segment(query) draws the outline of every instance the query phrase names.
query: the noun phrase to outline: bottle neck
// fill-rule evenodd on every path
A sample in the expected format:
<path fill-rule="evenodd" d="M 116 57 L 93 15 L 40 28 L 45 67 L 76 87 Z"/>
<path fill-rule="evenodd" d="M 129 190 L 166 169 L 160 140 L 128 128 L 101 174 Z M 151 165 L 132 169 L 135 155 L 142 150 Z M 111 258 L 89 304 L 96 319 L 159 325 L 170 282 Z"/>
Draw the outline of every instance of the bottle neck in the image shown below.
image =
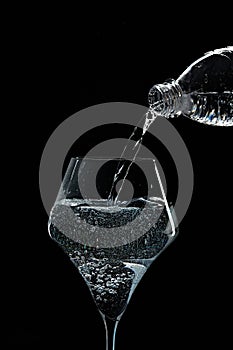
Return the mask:
<path fill-rule="evenodd" d="M 177 116 L 181 114 L 182 104 L 182 99 L 183 93 L 181 88 L 178 82 L 174 80 L 161 84 L 157 84 L 152 87 L 149 92 L 148 99 L 150 108 L 154 111 L 160 115 L 164 116 L 167 118 Z"/>

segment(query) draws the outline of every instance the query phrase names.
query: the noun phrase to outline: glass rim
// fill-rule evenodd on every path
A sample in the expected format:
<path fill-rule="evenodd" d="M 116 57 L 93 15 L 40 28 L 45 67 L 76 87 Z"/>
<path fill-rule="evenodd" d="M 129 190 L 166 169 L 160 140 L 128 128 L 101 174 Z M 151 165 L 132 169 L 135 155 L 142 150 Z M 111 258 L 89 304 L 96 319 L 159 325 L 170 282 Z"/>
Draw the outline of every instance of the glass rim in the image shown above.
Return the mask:
<path fill-rule="evenodd" d="M 71 157 L 70 160 L 95 160 L 99 161 L 104 160 L 115 160 L 119 161 L 121 160 L 138 161 L 156 161 L 156 159 L 151 157 L 136 157 L 135 159 L 131 158 L 125 158 L 110 156 L 94 156 L 92 157 L 79 156 L 75 157 Z"/>

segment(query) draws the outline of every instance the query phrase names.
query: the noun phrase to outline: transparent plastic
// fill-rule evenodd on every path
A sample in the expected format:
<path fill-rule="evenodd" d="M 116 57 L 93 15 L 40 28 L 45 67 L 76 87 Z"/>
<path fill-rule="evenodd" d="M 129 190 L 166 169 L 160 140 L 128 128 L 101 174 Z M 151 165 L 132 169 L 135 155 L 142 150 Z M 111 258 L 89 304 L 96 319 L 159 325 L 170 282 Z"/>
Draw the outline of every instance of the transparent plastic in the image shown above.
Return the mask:
<path fill-rule="evenodd" d="M 154 112 L 167 118 L 183 115 L 199 122 L 211 125 L 224 126 L 233 126 L 233 46 L 214 50 L 207 53 L 202 57 L 193 63 L 181 74 L 177 80 L 171 80 L 164 83 L 155 85 L 150 89 L 148 97 L 150 108 Z"/>

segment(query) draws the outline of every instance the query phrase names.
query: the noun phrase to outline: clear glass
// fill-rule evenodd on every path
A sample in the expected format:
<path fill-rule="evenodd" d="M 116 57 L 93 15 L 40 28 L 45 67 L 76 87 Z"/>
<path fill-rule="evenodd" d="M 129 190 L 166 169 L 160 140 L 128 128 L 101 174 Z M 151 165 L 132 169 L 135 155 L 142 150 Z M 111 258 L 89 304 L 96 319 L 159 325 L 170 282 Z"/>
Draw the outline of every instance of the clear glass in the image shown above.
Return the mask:
<path fill-rule="evenodd" d="M 117 326 L 137 285 L 151 264 L 172 241 L 178 233 L 176 217 L 172 206 L 168 206 L 165 193 L 155 160 L 138 158 L 131 165 L 124 183 L 123 189 L 117 198 L 117 193 L 121 187 L 125 174 L 118 177 L 118 181 L 115 185 L 115 196 L 118 201 L 108 201 L 114 175 L 119 167 L 125 165 L 130 160 L 103 158 L 72 158 L 68 167 L 59 192 L 49 218 L 49 233 L 51 237 L 68 255 L 86 282 L 97 307 L 104 321 L 106 332 L 106 349 L 111 350 L 115 348 L 115 335 Z"/>

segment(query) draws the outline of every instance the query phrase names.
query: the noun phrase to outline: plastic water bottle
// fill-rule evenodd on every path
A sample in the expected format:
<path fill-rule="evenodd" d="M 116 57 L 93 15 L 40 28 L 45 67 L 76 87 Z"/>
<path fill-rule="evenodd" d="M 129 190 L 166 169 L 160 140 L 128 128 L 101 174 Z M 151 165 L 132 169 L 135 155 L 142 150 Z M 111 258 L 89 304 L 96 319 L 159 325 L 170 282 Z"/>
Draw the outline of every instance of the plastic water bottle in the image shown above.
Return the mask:
<path fill-rule="evenodd" d="M 181 74 L 177 80 L 171 80 L 161 84 L 154 85 L 149 92 L 149 101 L 150 109 L 155 113 L 163 116 L 167 118 L 183 115 L 189 118 L 205 124 L 223 126 L 233 126 L 233 45 L 229 47 L 218 49 L 207 53 L 202 57 L 193 63 Z"/>

